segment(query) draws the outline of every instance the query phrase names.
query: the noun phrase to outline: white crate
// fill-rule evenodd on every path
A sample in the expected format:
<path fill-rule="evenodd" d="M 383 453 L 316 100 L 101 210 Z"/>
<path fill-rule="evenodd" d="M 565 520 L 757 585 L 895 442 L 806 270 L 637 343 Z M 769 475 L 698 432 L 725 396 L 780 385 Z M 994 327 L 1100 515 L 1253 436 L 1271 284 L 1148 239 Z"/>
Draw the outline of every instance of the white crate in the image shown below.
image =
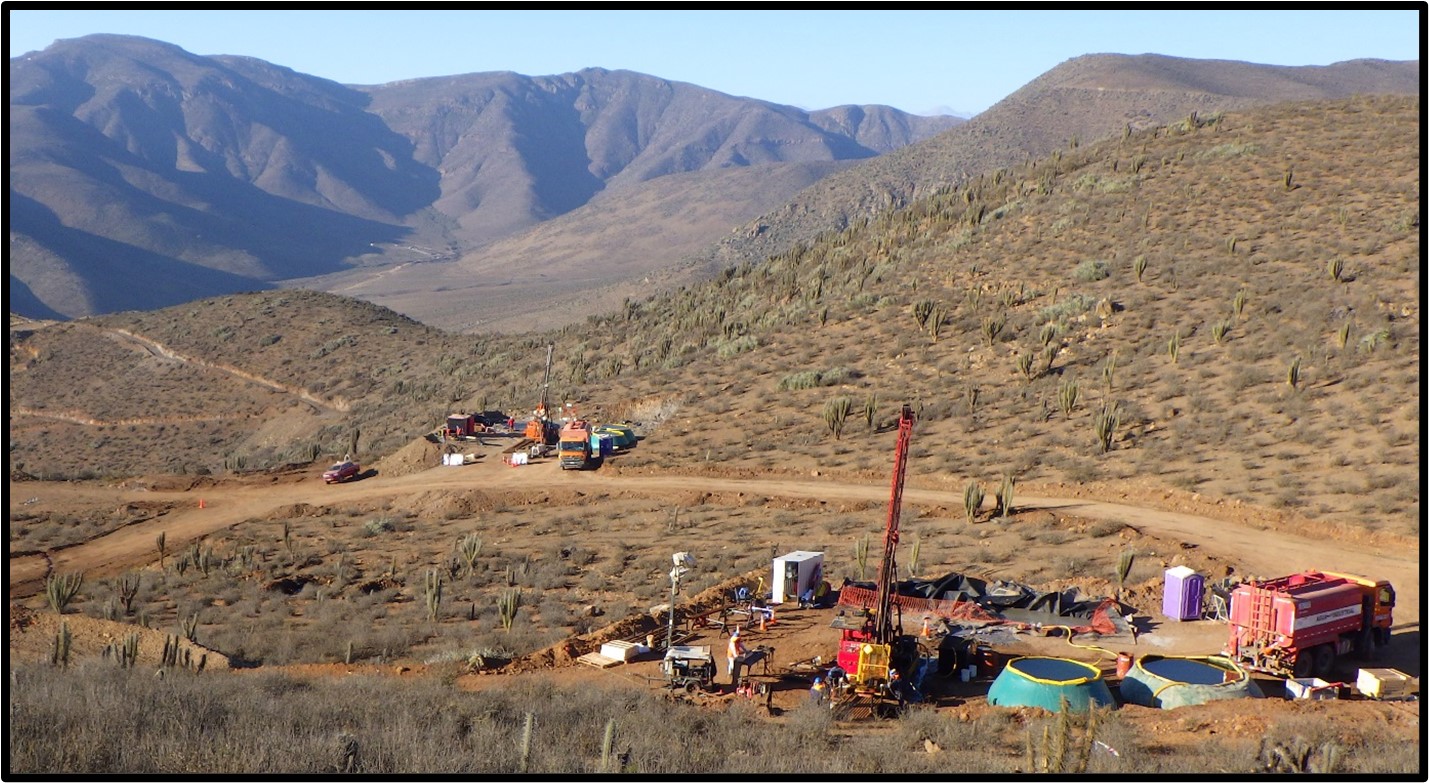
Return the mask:
<path fill-rule="evenodd" d="M 1383 668 L 1359 669 L 1355 688 L 1362 694 L 1373 699 L 1402 697 L 1411 693 L 1416 679 L 1396 669 Z"/>
<path fill-rule="evenodd" d="M 1319 678 L 1298 678 L 1287 680 L 1285 684 L 1285 699 L 1304 699 L 1313 700 L 1334 699 L 1338 698 L 1338 687 L 1328 687 L 1332 684 Z"/>
<path fill-rule="evenodd" d="M 637 645 L 631 642 L 618 640 L 602 644 L 600 651 L 601 655 L 623 662 L 628 662 L 637 654 Z"/>

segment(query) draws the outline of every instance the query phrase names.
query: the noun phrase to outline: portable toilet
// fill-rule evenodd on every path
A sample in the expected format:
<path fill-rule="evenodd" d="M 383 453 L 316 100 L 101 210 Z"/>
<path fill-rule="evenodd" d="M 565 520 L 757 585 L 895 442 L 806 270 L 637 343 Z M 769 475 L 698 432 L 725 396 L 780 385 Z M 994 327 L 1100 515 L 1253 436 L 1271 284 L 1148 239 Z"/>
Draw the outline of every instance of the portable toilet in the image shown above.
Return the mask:
<path fill-rule="evenodd" d="M 806 590 L 816 587 L 823 578 L 822 568 L 823 552 L 795 551 L 773 559 L 772 603 L 797 602 L 800 595 Z"/>
<path fill-rule="evenodd" d="M 1166 570 L 1164 576 L 1163 613 L 1168 618 L 1179 621 L 1200 619 L 1204 585 L 1204 578 L 1188 566 L 1177 566 Z"/>

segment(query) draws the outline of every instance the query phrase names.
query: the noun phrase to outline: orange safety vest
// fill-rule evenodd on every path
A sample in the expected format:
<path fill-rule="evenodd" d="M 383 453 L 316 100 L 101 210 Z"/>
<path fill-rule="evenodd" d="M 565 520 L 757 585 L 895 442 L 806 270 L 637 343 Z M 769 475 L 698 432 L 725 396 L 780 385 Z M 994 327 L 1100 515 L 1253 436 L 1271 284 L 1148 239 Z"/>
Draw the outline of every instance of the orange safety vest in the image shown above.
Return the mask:
<path fill-rule="evenodd" d="M 737 658 L 742 655 L 745 651 L 742 639 L 732 636 L 729 641 L 727 653 L 729 658 Z"/>

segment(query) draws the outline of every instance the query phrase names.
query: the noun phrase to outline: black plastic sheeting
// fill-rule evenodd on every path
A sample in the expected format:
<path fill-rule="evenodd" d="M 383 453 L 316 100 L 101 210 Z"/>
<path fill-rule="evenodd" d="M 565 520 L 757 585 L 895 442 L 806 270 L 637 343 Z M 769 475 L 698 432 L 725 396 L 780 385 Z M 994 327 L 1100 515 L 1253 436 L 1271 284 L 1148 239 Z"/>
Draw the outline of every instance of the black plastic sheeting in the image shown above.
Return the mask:
<path fill-rule="evenodd" d="M 1028 586 L 1015 582 L 999 580 L 990 582 L 955 572 L 951 572 L 941 578 L 930 580 L 918 579 L 901 581 L 895 584 L 895 592 L 900 595 L 930 599 L 971 601 L 991 612 L 1013 621 L 1046 623 L 1050 618 L 1090 619 L 1095 611 L 1107 599 L 1085 596 L 1077 586 L 1063 591 L 1039 592 Z M 872 590 L 878 589 L 876 583 L 847 581 L 845 585 Z M 1118 606 L 1124 615 L 1126 608 Z"/>

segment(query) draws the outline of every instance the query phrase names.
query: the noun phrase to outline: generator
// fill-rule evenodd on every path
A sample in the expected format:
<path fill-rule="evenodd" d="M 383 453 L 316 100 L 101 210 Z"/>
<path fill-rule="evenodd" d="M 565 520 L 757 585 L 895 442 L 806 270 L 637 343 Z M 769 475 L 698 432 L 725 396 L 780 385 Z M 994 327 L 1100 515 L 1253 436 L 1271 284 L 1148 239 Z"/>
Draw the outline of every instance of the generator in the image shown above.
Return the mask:
<path fill-rule="evenodd" d="M 698 689 L 713 690 L 716 671 L 716 665 L 709 645 L 672 645 L 666 653 L 661 666 L 668 687 L 674 689 L 683 689 L 692 694 Z"/>

